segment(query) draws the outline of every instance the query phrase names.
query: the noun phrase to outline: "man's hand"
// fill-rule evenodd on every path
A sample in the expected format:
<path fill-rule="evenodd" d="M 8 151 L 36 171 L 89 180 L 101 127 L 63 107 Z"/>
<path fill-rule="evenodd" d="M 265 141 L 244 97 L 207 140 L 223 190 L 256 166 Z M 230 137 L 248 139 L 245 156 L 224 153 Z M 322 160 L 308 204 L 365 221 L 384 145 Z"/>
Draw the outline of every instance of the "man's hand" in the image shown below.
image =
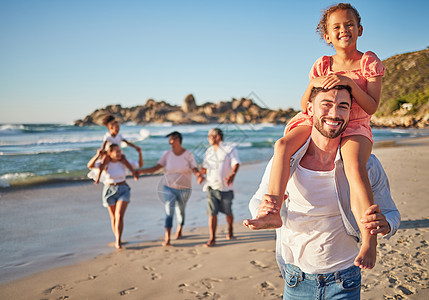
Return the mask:
<path fill-rule="evenodd" d="M 235 177 L 235 174 L 237 173 L 231 173 L 230 175 L 225 178 L 225 181 L 227 185 L 228 186 L 232 184 Z"/>
<path fill-rule="evenodd" d="M 262 216 L 266 215 L 270 213 L 276 213 L 280 210 L 279 205 L 276 200 L 276 198 L 271 195 L 265 194 L 262 200 L 258 206 L 257 217 L 258 218 Z M 287 196 L 285 194 L 285 200 Z"/>
<path fill-rule="evenodd" d="M 201 173 L 202 172 L 198 172 L 194 175 L 196 175 L 197 183 L 200 184 L 203 182 L 204 182 L 205 178 Z"/>
<path fill-rule="evenodd" d="M 363 223 L 365 228 L 370 229 L 370 233 L 374 235 L 378 234 L 379 233 L 384 236 L 385 235 L 389 233 L 391 229 L 390 226 L 385 217 L 381 212 L 380 207 L 376 204 L 375 204 L 371 206 L 365 211 L 364 215 L 360 221 Z"/>

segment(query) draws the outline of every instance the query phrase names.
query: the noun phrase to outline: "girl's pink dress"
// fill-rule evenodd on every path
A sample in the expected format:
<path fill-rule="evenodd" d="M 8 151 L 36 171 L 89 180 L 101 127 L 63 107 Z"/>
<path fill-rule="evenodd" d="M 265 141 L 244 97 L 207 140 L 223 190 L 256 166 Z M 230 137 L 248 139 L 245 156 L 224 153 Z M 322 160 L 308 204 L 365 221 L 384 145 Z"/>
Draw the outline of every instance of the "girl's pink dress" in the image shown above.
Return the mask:
<path fill-rule="evenodd" d="M 331 71 L 331 56 L 323 56 L 314 63 L 309 75 L 310 79 L 331 74 L 339 74 L 350 78 L 365 92 L 367 92 L 367 79 L 378 76 L 384 76 L 385 69 L 380 59 L 372 52 L 369 51 L 364 53 L 360 61 L 360 69 L 335 72 Z M 353 98 L 349 123 L 345 131 L 343 132 L 342 137 L 354 135 L 361 135 L 366 137 L 373 143 L 370 125 L 370 120 L 371 116 L 366 113 Z M 289 121 L 284 132 L 286 133 L 298 126 L 313 126 L 312 118 L 307 114 L 301 112 Z"/>

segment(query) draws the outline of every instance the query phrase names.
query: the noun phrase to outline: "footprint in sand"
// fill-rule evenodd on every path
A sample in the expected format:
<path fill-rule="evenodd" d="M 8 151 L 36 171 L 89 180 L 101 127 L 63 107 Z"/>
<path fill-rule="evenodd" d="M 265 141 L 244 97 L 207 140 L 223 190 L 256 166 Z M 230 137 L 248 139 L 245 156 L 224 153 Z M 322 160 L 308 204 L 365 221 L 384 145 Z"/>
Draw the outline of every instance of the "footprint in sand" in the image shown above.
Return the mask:
<path fill-rule="evenodd" d="M 248 279 L 252 277 L 250 276 L 235 276 L 233 277 L 229 277 L 229 280 L 239 280 Z"/>
<path fill-rule="evenodd" d="M 202 295 L 198 294 L 196 295 L 196 299 L 211 299 L 215 300 L 220 298 L 221 296 L 215 293 L 208 291 L 205 292 L 201 294 Z"/>
<path fill-rule="evenodd" d="M 58 284 L 54 286 L 45 290 L 44 293 L 46 295 L 51 294 L 57 291 L 59 291 L 65 289 L 66 285 L 64 284 Z"/>
<path fill-rule="evenodd" d="M 211 278 L 204 278 L 196 282 L 192 283 L 191 285 L 196 288 L 204 288 L 208 289 L 208 290 L 213 288 L 214 287 L 213 283 L 223 282 L 222 281 L 221 279 Z"/>
<path fill-rule="evenodd" d="M 268 268 L 268 266 L 263 264 L 262 262 L 251 260 L 253 261 L 249 261 L 251 262 L 249 263 L 260 269 L 264 269 Z"/>
<path fill-rule="evenodd" d="M 194 256 L 196 256 L 200 254 L 200 251 L 199 251 L 195 248 L 190 250 L 189 249 L 188 253 Z"/>
<path fill-rule="evenodd" d="M 271 249 L 250 249 L 249 252 L 275 252 L 275 250 Z"/>
<path fill-rule="evenodd" d="M 211 278 L 205 278 L 200 281 L 201 284 L 208 289 L 212 289 L 214 287 L 213 283 L 221 282 L 223 280 Z"/>
<path fill-rule="evenodd" d="M 200 264 L 196 264 L 191 267 L 187 269 L 189 270 L 194 270 L 202 267 L 202 265 Z"/>
<path fill-rule="evenodd" d="M 137 290 L 137 288 L 133 287 L 126 289 L 119 292 L 120 295 L 123 296 L 128 294 L 133 291 Z"/>
<path fill-rule="evenodd" d="M 151 279 L 153 280 L 157 280 L 161 278 L 161 275 L 156 273 L 152 273 L 151 276 L 152 276 Z"/>
<path fill-rule="evenodd" d="M 399 290 L 404 294 L 408 296 L 409 295 L 411 295 L 415 293 L 415 289 L 412 287 L 411 286 L 399 285 L 399 286 L 395 287 Z"/>
<path fill-rule="evenodd" d="M 416 246 L 416 250 L 419 250 L 423 248 L 423 249 L 428 247 L 428 242 L 425 240 L 419 242 L 423 245 L 421 245 L 417 247 Z"/>
<path fill-rule="evenodd" d="M 219 299 L 220 295 L 210 290 L 214 288 L 214 287 L 213 283 L 219 282 L 223 281 L 222 280 L 214 278 L 205 278 L 201 280 L 200 281 L 189 284 L 185 283 L 182 283 L 178 285 L 179 291 L 181 293 L 189 293 L 193 295 L 197 299 Z"/>
<path fill-rule="evenodd" d="M 93 280 L 97 278 L 97 276 L 88 274 L 88 277 L 87 278 L 75 281 L 74 283 L 78 283 L 86 281 Z"/>
<path fill-rule="evenodd" d="M 155 269 L 155 268 L 148 266 L 143 266 L 143 268 L 142 266 L 143 270 L 148 271 L 154 271 Z"/>
<path fill-rule="evenodd" d="M 107 272 L 114 268 L 118 268 L 116 267 L 120 266 L 116 263 L 112 264 L 114 265 L 109 265 L 105 267 L 105 268 L 100 271 L 101 272 Z"/>
<path fill-rule="evenodd" d="M 259 294 L 262 294 L 264 298 L 269 295 L 270 297 L 270 299 L 282 299 L 283 297 L 284 296 L 280 293 L 276 293 L 275 291 L 275 287 L 272 283 L 265 281 L 261 283 L 258 285 Z"/>

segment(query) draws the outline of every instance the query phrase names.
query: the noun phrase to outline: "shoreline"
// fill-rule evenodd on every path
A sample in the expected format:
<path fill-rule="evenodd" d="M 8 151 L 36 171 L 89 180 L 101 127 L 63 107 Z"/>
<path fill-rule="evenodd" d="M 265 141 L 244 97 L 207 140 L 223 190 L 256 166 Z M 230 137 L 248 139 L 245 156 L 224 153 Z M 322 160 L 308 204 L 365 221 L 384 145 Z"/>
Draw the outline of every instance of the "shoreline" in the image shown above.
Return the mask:
<path fill-rule="evenodd" d="M 0 192 L 6 192 L 21 189 L 27 189 L 43 187 L 58 184 L 76 184 L 83 183 L 92 182 L 93 180 L 86 177 L 86 174 L 90 171 L 86 170 L 76 171 L 72 174 L 68 176 L 64 175 L 55 175 L 39 176 L 31 177 L 26 180 L 17 180 L 13 182 L 8 186 L 0 186 Z M 389 139 L 374 141 L 373 149 L 381 148 L 396 147 L 400 146 L 411 141 L 416 141 L 428 138 L 427 136 L 418 136 L 416 137 L 406 137 L 394 139 Z M 257 161 L 245 162 L 241 165 L 253 165 L 263 163 L 265 162 L 259 160 Z M 162 172 L 158 174 L 154 174 L 142 175 L 139 177 L 143 178 L 157 176 L 162 176 Z M 129 181 L 133 178 L 130 174 L 126 177 Z"/>
<path fill-rule="evenodd" d="M 195 218 L 189 213 L 193 210 L 198 211 L 205 208 L 205 196 L 196 185 L 193 202 L 188 203 L 187 212 L 190 217 L 185 229 L 186 238 L 179 241 L 173 240 L 174 247 L 160 247 L 161 228 L 155 238 L 146 241 L 143 233 L 140 237 L 127 233 L 128 217 L 132 217 L 127 212 L 124 238 L 130 242 L 120 251 L 106 249 L 108 253 L 57 268 L 53 268 L 14 280 L 0 283 L 0 294 L 16 299 L 49 298 L 69 297 L 74 298 L 104 298 L 115 299 L 127 294 L 134 299 L 148 298 L 179 299 L 209 298 L 214 300 L 221 296 L 230 299 L 275 299 L 281 296 L 284 284 L 275 261 L 273 231 L 249 231 L 239 224 L 242 211 L 247 209 L 248 201 L 259 183 L 265 164 L 243 166 L 236 185 L 237 199 L 243 199 L 234 204 L 234 213 L 237 212 L 235 230 L 239 239 L 228 242 L 224 237 L 225 225 L 221 223 L 218 231 L 221 235 L 217 247 L 207 249 L 201 245 L 208 239 L 207 218 L 202 211 Z M 429 211 L 427 204 L 429 169 L 429 137 L 421 137 L 397 141 L 375 146 L 373 152 L 381 161 L 389 178 L 393 197 L 402 217 L 402 222 L 397 234 L 389 240 L 379 239 L 377 266 L 372 271 L 363 271 L 362 299 L 420 299 L 429 295 L 428 272 L 425 265 L 428 260 L 429 240 Z M 25 188 L 12 191 L 19 194 L 35 194 L 35 188 Z M 109 235 L 106 212 L 101 209 L 99 214 L 106 216 L 101 230 Z M 138 205 L 139 199 L 134 198 L 137 192 L 132 191 L 133 208 Z M 145 209 L 151 204 L 162 210 L 161 204 L 144 202 Z M 50 193 L 55 187 L 45 188 L 40 188 Z M 132 182 L 133 189 L 138 190 L 137 183 Z M 66 183 L 59 191 L 69 188 Z M 76 184 L 84 192 L 83 184 Z M 90 191 L 96 196 L 99 191 Z M 154 221 L 162 224 L 162 219 Z M 145 179 L 151 183 L 156 181 Z"/>

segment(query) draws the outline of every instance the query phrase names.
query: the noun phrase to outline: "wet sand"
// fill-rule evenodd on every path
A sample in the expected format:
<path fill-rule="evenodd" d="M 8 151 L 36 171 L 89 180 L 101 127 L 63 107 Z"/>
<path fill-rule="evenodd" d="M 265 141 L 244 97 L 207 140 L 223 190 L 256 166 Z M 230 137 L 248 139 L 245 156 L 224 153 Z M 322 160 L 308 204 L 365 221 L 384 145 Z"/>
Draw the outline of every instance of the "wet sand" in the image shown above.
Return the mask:
<path fill-rule="evenodd" d="M 160 239 L 145 240 L 142 236 L 151 228 L 149 224 L 134 226 L 145 231 L 139 236 L 132 231 L 133 224 L 126 223 L 131 232 L 125 233 L 125 239 L 129 241 L 122 250 L 107 249 L 107 254 L 97 255 L 90 259 L 67 266 L 47 270 L 0 285 L 0 297 L 6 299 L 121 299 L 125 297 L 129 299 L 281 299 L 284 285 L 275 260 L 275 235 L 273 231 L 251 231 L 240 225 L 239 221 L 248 215 L 247 202 L 257 187 L 264 168 L 264 164 L 244 166 L 237 177 L 235 211 L 237 216 L 235 225 L 237 240 L 226 240 L 225 224 L 220 226 L 217 247 L 207 249 L 202 245 L 208 239 L 208 229 L 200 226 L 206 222 L 204 194 L 196 187 L 187 209 L 189 220 L 184 240 L 173 240 L 173 247 L 160 247 Z M 393 197 L 402 216 L 401 226 L 396 235 L 389 240 L 379 238 L 377 266 L 373 269 L 363 271 L 362 299 L 429 299 L 428 261 L 429 219 L 428 195 L 429 191 L 429 137 L 398 142 L 388 147 L 375 147 L 374 152 L 382 163 L 389 178 Z M 93 187 L 82 188 L 86 185 L 59 187 L 54 193 L 61 193 L 64 198 L 73 199 L 73 193 L 96 197 Z M 154 212 L 161 213 L 155 219 L 158 237 L 162 235 L 162 205 L 154 204 Z M 143 198 L 155 196 L 137 183 L 133 183 L 133 195 L 144 194 Z M 143 201 L 138 198 L 132 203 L 137 213 L 145 212 L 145 204 L 149 207 L 150 200 Z M 106 214 L 102 231 L 109 238 L 108 215 L 102 208 L 98 208 L 100 216 Z M 28 192 L 30 198 L 37 194 L 37 189 L 16 191 L 18 196 Z M 135 215 L 127 213 L 126 222 L 134 222 Z M 3 206 L 8 203 L 4 200 L 12 194 L 5 194 L 1 200 Z M 52 219 L 52 227 L 60 223 L 60 219 Z M 199 211 L 198 218 L 192 218 L 193 210 Z M 50 195 L 51 190 L 41 190 L 46 195 Z"/>

